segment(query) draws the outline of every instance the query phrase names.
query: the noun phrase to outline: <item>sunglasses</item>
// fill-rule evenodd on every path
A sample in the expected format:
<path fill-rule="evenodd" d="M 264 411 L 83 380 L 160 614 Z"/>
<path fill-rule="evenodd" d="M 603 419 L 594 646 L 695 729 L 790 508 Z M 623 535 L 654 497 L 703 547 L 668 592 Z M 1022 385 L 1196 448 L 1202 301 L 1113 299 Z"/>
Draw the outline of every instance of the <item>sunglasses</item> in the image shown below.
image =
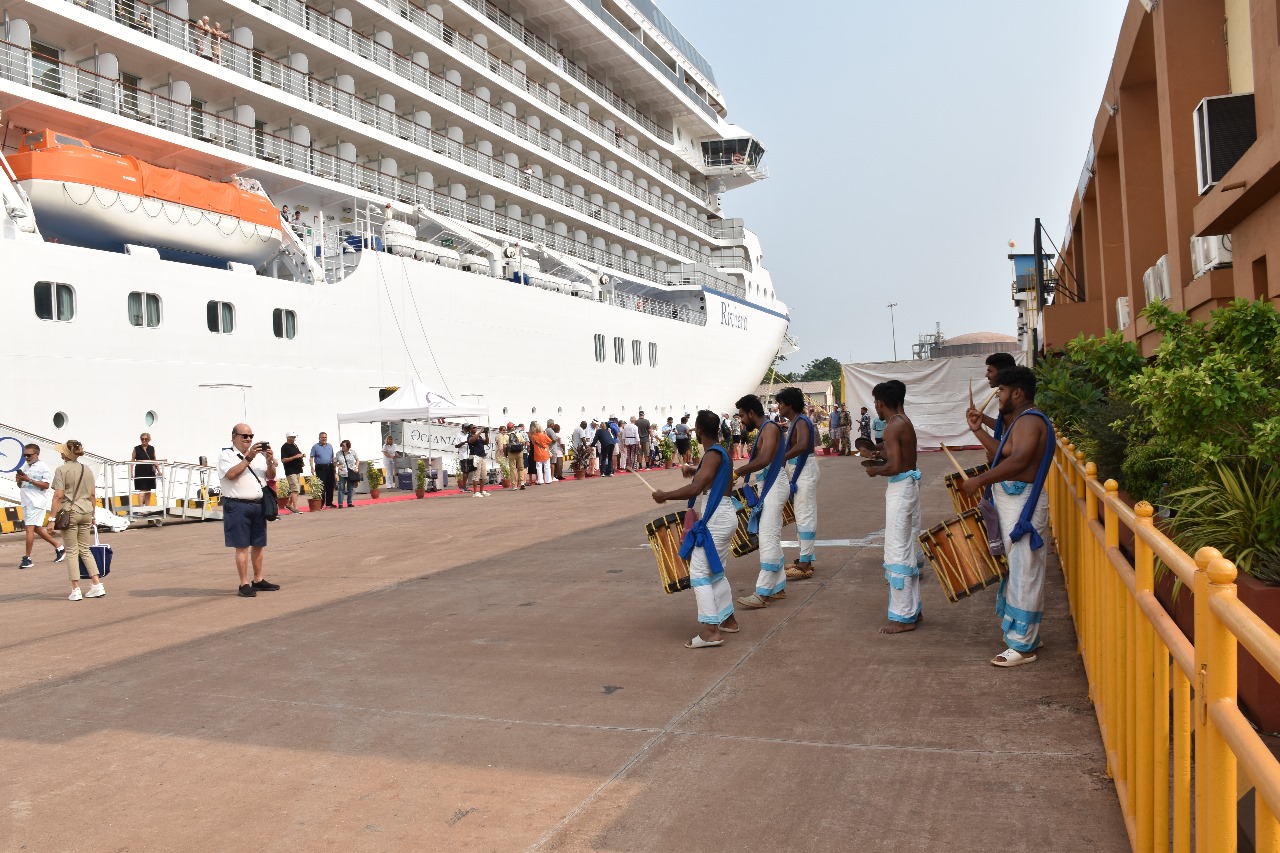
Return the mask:
<path fill-rule="evenodd" d="M 25 452 L 21 455 L 28 458 L 36 456 L 38 454 L 27 452 Z"/>
<path fill-rule="evenodd" d="M 237 433 L 238 436 L 247 439 L 254 439 L 254 433 Z"/>

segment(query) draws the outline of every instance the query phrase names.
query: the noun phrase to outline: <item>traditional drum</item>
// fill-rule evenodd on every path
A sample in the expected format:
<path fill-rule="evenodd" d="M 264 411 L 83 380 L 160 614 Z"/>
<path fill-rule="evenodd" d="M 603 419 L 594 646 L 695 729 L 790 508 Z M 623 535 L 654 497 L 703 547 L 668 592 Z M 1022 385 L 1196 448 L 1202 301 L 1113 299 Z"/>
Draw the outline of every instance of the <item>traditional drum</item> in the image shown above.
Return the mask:
<path fill-rule="evenodd" d="M 758 535 L 749 533 L 748 526 L 752 509 L 746 505 L 746 497 L 744 488 L 734 489 L 733 497 L 736 508 L 737 526 L 731 538 L 731 552 L 734 557 L 740 557 L 758 550 L 759 546 Z M 792 502 L 789 498 L 782 508 L 782 522 L 783 526 L 795 523 L 795 514 Z"/>
<path fill-rule="evenodd" d="M 689 562 L 680 557 L 679 552 L 684 535 L 682 514 L 672 513 L 646 524 L 646 532 L 658 563 L 660 581 L 665 591 L 669 594 L 690 588 Z"/>
<path fill-rule="evenodd" d="M 961 513 L 959 517 L 948 520 L 919 535 L 918 539 L 925 555 L 931 563 L 949 601 L 956 602 L 1002 580 L 1007 564 L 1003 559 L 990 556 L 985 529 L 979 512 L 974 508 Z"/>
<path fill-rule="evenodd" d="M 981 495 L 977 494 L 970 496 L 964 494 L 959 487 L 960 481 L 976 476 L 989 470 L 989 466 L 985 464 L 963 470 L 963 479 L 959 473 L 953 472 L 946 475 L 944 481 L 949 493 L 953 505 L 958 513 L 977 508 Z"/>

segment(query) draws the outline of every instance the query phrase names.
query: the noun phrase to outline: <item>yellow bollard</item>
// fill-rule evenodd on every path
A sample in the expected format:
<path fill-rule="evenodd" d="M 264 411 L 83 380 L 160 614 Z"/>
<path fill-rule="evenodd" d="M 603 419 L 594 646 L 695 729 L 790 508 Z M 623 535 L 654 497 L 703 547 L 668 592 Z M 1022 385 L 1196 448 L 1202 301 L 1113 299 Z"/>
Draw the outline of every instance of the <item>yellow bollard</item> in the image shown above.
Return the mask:
<path fill-rule="evenodd" d="M 1195 580 L 1195 658 L 1198 683 L 1196 687 L 1196 850 L 1228 851 L 1236 849 L 1236 806 L 1237 764 L 1235 756 L 1220 733 L 1208 710 L 1219 702 L 1235 703 L 1237 698 L 1237 640 L 1208 606 L 1213 597 L 1235 598 L 1235 566 L 1213 549 L 1205 548 L 1196 553 L 1198 569 Z"/>
<path fill-rule="evenodd" d="M 1137 849 L 1143 851 L 1153 850 L 1155 800 L 1166 801 L 1166 774 L 1157 775 L 1156 727 L 1162 719 L 1167 729 L 1167 710 L 1164 697 L 1160 697 L 1158 714 L 1155 694 L 1154 647 L 1156 640 L 1152 624 L 1133 602 L 1137 632 L 1134 673 L 1136 681 L 1135 714 L 1134 788 L 1136 796 L 1135 817 Z M 1135 588 L 1140 599 L 1154 594 L 1154 558 L 1151 548 L 1143 539 L 1143 534 L 1152 531 L 1154 510 L 1150 503 L 1143 501 L 1136 505 L 1135 550 Z M 1167 756 L 1167 747 L 1159 750 L 1161 758 Z M 1154 796 L 1157 789 L 1161 792 L 1159 797 Z"/>

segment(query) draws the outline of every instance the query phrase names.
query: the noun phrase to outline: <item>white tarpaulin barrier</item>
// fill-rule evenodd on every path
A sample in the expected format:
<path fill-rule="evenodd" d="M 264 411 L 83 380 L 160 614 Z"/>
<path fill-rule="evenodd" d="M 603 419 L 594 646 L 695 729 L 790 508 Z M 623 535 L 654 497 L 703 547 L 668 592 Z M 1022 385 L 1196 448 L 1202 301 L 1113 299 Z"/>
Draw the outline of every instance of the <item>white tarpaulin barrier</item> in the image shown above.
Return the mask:
<path fill-rule="evenodd" d="M 986 380 L 985 354 L 936 359 L 848 364 L 842 365 L 845 401 L 855 416 L 863 405 L 875 419 L 872 388 L 881 382 L 896 378 L 906 385 L 905 411 L 915 426 L 918 448 L 923 451 L 938 450 L 940 442 L 952 447 L 979 447 L 966 423 L 964 413 L 969 403 L 969 391 L 971 379 L 975 405 L 981 405 L 992 391 Z M 993 400 L 984 412 L 989 415 L 996 415 L 997 401 Z M 1015 361 L 1025 364 L 1025 353 L 1014 353 Z"/>

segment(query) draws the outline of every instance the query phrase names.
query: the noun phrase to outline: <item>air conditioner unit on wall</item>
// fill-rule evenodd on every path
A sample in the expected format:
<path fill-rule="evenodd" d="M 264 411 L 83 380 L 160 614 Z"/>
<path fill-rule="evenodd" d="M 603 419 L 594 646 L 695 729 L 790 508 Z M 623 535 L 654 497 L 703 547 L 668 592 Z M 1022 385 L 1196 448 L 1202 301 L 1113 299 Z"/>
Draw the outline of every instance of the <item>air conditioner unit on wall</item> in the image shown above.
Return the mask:
<path fill-rule="evenodd" d="M 1200 196 L 1206 194 L 1236 164 L 1257 138 L 1254 94 L 1240 94 L 1204 98 L 1194 111 L 1194 126 L 1197 157 L 1197 179 Z"/>
<path fill-rule="evenodd" d="M 1124 330 L 1130 325 L 1131 321 L 1130 304 L 1128 296 L 1116 298 L 1116 309 L 1118 330 Z"/>
<path fill-rule="evenodd" d="M 1171 292 L 1168 268 L 1168 256 L 1166 255 L 1160 258 L 1155 265 L 1147 270 L 1143 276 L 1143 286 L 1146 304 L 1151 304 L 1157 302 L 1167 302 L 1171 296 Z"/>
<path fill-rule="evenodd" d="M 1231 234 L 1191 238 L 1191 245 L 1192 267 L 1197 277 L 1215 268 L 1227 267 L 1232 265 L 1232 241 Z"/>

